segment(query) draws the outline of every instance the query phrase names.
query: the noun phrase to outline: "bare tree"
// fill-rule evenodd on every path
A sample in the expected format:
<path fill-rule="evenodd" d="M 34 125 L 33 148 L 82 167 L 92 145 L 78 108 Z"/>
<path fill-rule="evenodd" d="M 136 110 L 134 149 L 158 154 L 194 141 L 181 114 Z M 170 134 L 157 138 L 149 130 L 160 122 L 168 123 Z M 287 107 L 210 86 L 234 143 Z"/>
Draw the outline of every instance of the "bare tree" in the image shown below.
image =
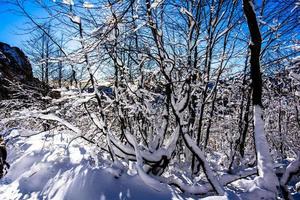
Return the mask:
<path fill-rule="evenodd" d="M 278 185 L 279 185 L 278 180 L 274 173 L 273 162 L 269 151 L 270 151 L 267 139 L 264 130 L 264 123 L 262 109 L 263 108 L 262 101 L 262 80 L 260 68 L 260 56 L 262 39 L 261 36 L 254 9 L 253 0 L 243 0 L 243 7 L 244 11 L 247 21 L 251 39 L 249 46 L 250 50 L 250 65 L 252 93 L 252 98 L 254 118 L 254 137 L 256 150 L 257 164 L 258 173 L 259 177 L 257 180 L 258 186 L 269 191 L 276 197 Z"/>

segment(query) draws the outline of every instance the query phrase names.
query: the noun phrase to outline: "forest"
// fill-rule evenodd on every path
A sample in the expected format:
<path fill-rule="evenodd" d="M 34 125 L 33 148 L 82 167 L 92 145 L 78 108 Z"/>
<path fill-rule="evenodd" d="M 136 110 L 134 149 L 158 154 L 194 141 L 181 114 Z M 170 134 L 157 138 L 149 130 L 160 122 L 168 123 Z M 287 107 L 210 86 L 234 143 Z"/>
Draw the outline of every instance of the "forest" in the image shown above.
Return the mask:
<path fill-rule="evenodd" d="M 210 199 L 300 199 L 300 0 L 88 0 L 0 0 L 0 6 L 6 6 L 6 11 L 25 18 L 26 22 L 19 29 L 20 36 L 24 38 L 19 48 L 0 42 L 0 178 L 0 199 Z"/>

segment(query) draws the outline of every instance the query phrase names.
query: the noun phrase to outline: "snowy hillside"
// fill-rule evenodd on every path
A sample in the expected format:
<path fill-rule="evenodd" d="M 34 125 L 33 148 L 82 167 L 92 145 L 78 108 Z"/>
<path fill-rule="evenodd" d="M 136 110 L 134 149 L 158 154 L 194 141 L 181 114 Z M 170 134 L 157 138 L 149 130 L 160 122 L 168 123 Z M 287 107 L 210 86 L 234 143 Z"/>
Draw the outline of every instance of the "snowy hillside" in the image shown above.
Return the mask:
<path fill-rule="evenodd" d="M 61 132 L 53 131 L 39 133 L 23 129 L 11 129 L 1 133 L 6 135 L 8 155 L 8 162 L 12 165 L 6 176 L 0 180 L 0 194 L 1 200 L 16 200 L 20 199 L 37 200 L 43 199 L 60 200 L 119 200 L 131 199 L 134 200 L 151 200 L 155 199 L 159 200 L 194 199 L 199 199 L 199 197 L 180 194 L 179 191 L 165 184 L 160 185 L 160 190 L 156 190 L 145 184 L 137 174 L 134 165 L 124 166 L 120 163 L 116 164 L 111 164 L 107 159 L 106 155 L 99 155 L 97 148 L 92 146 L 82 139 L 72 141 L 72 133 L 67 131 Z M 226 196 L 212 196 L 200 199 L 210 200 L 245 199 L 236 195 L 228 188 Z M 245 181 L 237 181 L 234 185 L 238 187 L 250 187 L 249 182 Z M 293 198 L 298 199 L 300 195 L 295 193 Z"/>
<path fill-rule="evenodd" d="M 10 130 L 8 138 L 8 161 L 11 165 L 9 172 L 0 182 L 0 194 L 1 200 L 24 199 L 54 199 L 58 200 L 63 199 L 77 200 L 88 199 L 99 199 L 103 200 L 116 199 L 171 199 L 176 196 L 166 185 L 162 186 L 161 191 L 156 191 L 146 186 L 136 174 L 135 170 L 123 171 L 121 166 L 111 166 L 105 159 L 96 154 L 97 150 L 81 141 L 73 141 L 68 147 L 68 143 L 72 137 L 68 133 L 48 132 L 42 133 L 28 138 L 25 136 L 35 134 L 26 130 Z"/>

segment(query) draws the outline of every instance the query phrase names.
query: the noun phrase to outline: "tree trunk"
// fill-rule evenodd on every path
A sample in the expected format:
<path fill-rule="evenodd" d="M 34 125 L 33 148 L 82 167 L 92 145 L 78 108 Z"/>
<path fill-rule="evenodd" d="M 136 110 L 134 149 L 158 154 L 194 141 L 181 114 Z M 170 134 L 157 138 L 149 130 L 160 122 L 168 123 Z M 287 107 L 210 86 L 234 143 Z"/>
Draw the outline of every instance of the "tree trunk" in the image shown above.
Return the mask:
<path fill-rule="evenodd" d="M 260 55 L 262 39 L 257 21 L 253 3 L 253 0 L 243 0 L 243 7 L 244 13 L 246 17 L 248 26 L 250 32 L 251 40 L 249 47 L 250 47 L 250 68 L 252 83 L 252 100 L 254 112 L 254 138 L 256 151 L 257 165 L 258 173 L 259 177 L 255 179 L 256 185 L 260 188 L 273 193 L 273 197 L 271 198 L 276 198 L 277 190 L 279 185 L 278 180 L 274 172 L 272 159 L 269 150 L 269 145 L 265 133 L 264 128 L 264 124 L 262 107 L 262 79 L 260 69 Z"/>
<path fill-rule="evenodd" d="M 59 69 L 59 74 L 58 77 L 59 75 L 58 79 L 58 84 L 60 89 L 62 86 L 62 64 L 60 61 L 59 63 L 58 69 L 59 67 L 58 71 Z"/>

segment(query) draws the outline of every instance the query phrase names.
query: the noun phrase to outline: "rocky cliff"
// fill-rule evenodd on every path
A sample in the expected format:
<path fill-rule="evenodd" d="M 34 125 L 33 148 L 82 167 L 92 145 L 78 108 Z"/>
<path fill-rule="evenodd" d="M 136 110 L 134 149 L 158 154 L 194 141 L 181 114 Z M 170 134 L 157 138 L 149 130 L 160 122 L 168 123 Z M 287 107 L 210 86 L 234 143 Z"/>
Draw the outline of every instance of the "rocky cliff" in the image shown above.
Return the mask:
<path fill-rule="evenodd" d="M 10 45 L 0 42 L 0 100 L 2 99 L 21 98 L 40 97 L 44 90 L 41 82 L 33 76 L 32 69 L 31 65 L 26 55 L 17 47 L 11 47 Z"/>

